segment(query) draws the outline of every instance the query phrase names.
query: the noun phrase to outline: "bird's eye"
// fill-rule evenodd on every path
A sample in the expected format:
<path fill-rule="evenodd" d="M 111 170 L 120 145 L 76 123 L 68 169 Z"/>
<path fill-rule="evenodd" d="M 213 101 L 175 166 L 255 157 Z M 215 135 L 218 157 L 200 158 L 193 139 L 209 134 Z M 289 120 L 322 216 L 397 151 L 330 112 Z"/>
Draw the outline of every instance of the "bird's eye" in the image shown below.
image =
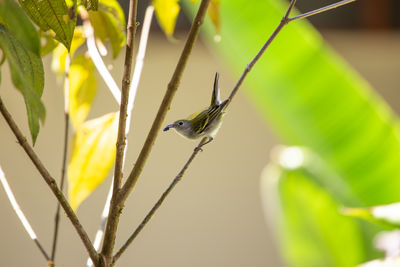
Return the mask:
<path fill-rule="evenodd" d="M 183 125 L 183 122 L 181 121 L 177 123 L 181 126 Z"/>

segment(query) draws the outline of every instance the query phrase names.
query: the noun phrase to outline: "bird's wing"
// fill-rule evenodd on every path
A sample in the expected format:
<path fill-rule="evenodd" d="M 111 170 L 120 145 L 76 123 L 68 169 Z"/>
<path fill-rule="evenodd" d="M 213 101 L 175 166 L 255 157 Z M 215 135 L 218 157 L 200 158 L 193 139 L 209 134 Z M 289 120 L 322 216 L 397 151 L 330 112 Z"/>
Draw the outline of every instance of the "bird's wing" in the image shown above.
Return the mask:
<path fill-rule="evenodd" d="M 192 121 L 192 125 L 194 132 L 198 134 L 202 132 L 208 124 L 209 120 L 209 118 L 208 109 L 207 109 L 197 115 Z"/>
<path fill-rule="evenodd" d="M 211 102 L 210 106 L 216 106 L 220 104 L 220 97 L 219 80 L 219 74 L 220 73 L 216 72 L 215 77 L 213 91 Z"/>

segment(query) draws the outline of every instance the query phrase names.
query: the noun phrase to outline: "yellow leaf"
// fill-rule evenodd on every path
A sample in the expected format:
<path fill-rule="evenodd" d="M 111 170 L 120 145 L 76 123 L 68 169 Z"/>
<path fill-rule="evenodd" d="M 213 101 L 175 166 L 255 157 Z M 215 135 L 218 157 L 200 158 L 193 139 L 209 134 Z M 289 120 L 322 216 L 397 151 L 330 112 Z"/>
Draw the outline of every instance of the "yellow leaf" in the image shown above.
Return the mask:
<path fill-rule="evenodd" d="M 176 20 L 180 10 L 180 5 L 179 7 L 178 2 L 179 0 L 153 0 L 153 4 L 155 9 L 156 16 L 161 27 L 165 33 L 169 36 L 173 34 L 176 23 Z"/>
<path fill-rule="evenodd" d="M 60 76 L 64 75 L 66 57 L 68 52 L 64 45 L 60 44 L 53 50 L 53 54 L 51 66 L 52 70 L 58 74 Z M 83 30 L 82 27 L 77 26 L 75 29 L 72 41 L 70 50 L 71 56 L 72 57 L 78 48 L 85 42 L 85 38 L 83 34 Z"/>
<path fill-rule="evenodd" d="M 193 3 L 196 3 L 198 1 L 196 0 L 189 0 Z"/>
<path fill-rule="evenodd" d="M 69 105 L 69 112 L 72 123 L 75 129 L 79 128 L 86 118 L 89 112 L 92 102 L 97 90 L 97 85 L 96 78 L 94 72 L 94 66 L 91 60 L 82 55 L 81 55 L 74 58 L 70 67 L 69 77 L 70 77 Z"/>
<path fill-rule="evenodd" d="M 216 29 L 217 33 L 221 32 L 220 31 L 220 0 L 211 0 L 210 5 L 208 9 L 208 13 Z"/>
<path fill-rule="evenodd" d="M 116 143 L 118 127 L 118 113 L 110 113 L 101 117 L 85 122 L 77 131 L 74 139 L 72 151 L 72 156 L 68 166 L 68 173 L 69 201 L 73 210 L 76 210 L 83 200 L 85 200 L 105 179 L 114 161 L 115 157 Z"/>

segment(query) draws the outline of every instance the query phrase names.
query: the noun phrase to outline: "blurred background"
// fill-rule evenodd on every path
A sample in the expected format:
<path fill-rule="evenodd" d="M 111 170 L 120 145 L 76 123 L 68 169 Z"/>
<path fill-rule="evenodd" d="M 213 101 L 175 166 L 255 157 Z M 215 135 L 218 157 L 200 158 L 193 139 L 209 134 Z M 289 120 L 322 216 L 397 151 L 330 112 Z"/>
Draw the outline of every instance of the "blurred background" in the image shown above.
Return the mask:
<path fill-rule="evenodd" d="M 122 266 L 348 266 L 380 255 L 364 250 L 351 262 L 320 259 L 308 251 L 294 252 L 279 232 L 294 233 L 293 227 L 282 222 L 295 207 L 282 207 L 290 197 L 284 192 L 261 177 L 265 166 L 277 164 L 274 160 L 277 144 L 307 146 L 323 159 L 332 148 L 314 148 L 305 136 L 308 132 L 297 134 L 296 129 L 308 129 L 310 124 L 317 123 L 315 118 L 303 125 L 277 124 L 289 115 L 264 111 L 257 99 L 257 90 L 249 87 L 257 85 L 257 75 L 274 76 L 274 59 L 268 60 L 275 49 L 287 41 L 282 33 L 263 59 L 263 64 L 272 66 L 263 74 L 257 65 L 243 86 L 234 101 L 215 140 L 196 158 L 184 178 L 117 265 Z M 399 88 L 400 54 L 400 2 L 393 0 L 363 0 L 314 17 L 310 20 L 324 39 L 323 49 L 334 49 L 339 56 L 335 60 L 346 66 L 343 70 L 358 78 L 358 73 L 366 80 L 359 83 L 366 87 L 366 103 L 373 97 L 372 105 L 383 106 L 383 124 L 392 123 L 390 127 L 397 128 L 397 119 L 391 118 L 400 111 Z M 226 59 L 228 54 L 249 62 L 258 49 L 235 54 L 227 43 L 235 38 L 223 35 L 226 31 L 222 28 L 220 45 L 209 40 L 216 33 L 209 30 L 195 46 L 178 91 L 166 119 L 165 125 L 208 105 L 215 72 L 220 72 L 220 84 L 223 98 L 229 94 L 246 64 L 236 64 Z M 154 21 L 134 111 L 125 175 L 131 170 L 158 108 L 183 46 L 191 18 L 190 11 L 180 13 L 176 31 L 177 42 L 169 42 Z M 56 203 L 52 194 L 17 142 L 2 117 L 0 121 L 0 163 L 21 206 L 44 246 L 50 249 Z M 120 245 L 136 227 L 186 161 L 196 143 L 185 140 L 173 132 L 162 132 L 159 136 L 144 171 L 127 203 L 121 218 L 116 248 Z M 35 149 L 53 176 L 58 177 L 60 173 L 63 132 L 63 99 L 62 86 L 50 70 L 51 56 L 44 58 L 46 78 L 43 99 L 47 112 L 46 121 L 40 132 Z M 0 190 L 1 219 L 0 236 L 0 255 L 4 266 L 42 266 L 46 263 L 25 232 L 10 206 L 5 194 Z M 86 251 L 67 218 L 62 215 L 56 266 L 83 266 L 87 258 Z M 95 235 L 110 182 L 110 177 L 79 208 L 78 215 L 91 237 Z M 13 87 L 7 65 L 2 66 L 1 94 L 5 104 L 25 134 L 29 134 L 23 98 Z M 99 78 L 99 88 L 89 118 L 94 118 L 119 108 Z M 122 52 L 117 60 L 105 59 L 117 83 L 122 79 L 123 56 Z M 245 38 L 259 48 L 280 20 L 274 20 L 265 28 L 263 35 Z M 388 203 L 396 199 L 389 196 L 366 201 L 361 191 L 355 190 L 360 203 L 366 206 Z M 299 1 L 296 6 L 303 13 L 334 1 Z M 335 175 L 328 177 L 345 176 L 336 158 L 330 158 L 326 163 Z M 289 110 L 294 121 L 305 122 L 303 109 Z M 222 27 L 227 17 L 224 12 L 234 12 L 226 1 L 221 1 Z M 330 90 L 334 94 L 342 90 L 322 81 L 318 85 L 321 91 Z M 278 84 L 281 75 L 266 86 L 285 90 L 291 84 Z M 139 1 L 139 22 L 142 20 L 147 1 Z M 331 197 L 340 204 L 357 203 L 343 201 L 328 189 Z M 400 188 L 390 180 L 386 185 L 399 192 Z M 379 126 L 375 124 L 361 130 L 368 132 Z M 304 254 L 308 255 L 302 263 L 294 264 Z M 382 183 L 386 183 L 387 173 L 380 175 Z M 336 113 L 346 116 L 341 106 Z M 120 1 L 125 10 L 128 1 Z M 331 227 L 332 234 L 341 230 Z M 256 29 L 246 28 L 250 35 Z M 317 80 L 320 74 L 309 75 Z M 336 103 L 327 103 L 333 110 Z M 309 228 L 319 228 L 311 222 Z M 335 124 L 334 118 L 326 124 Z M 322 181 L 318 186 L 327 187 Z M 363 153 L 370 155 L 366 148 Z M 308 30 L 310 26 L 301 24 Z M 324 112 L 316 109 L 314 113 Z"/>

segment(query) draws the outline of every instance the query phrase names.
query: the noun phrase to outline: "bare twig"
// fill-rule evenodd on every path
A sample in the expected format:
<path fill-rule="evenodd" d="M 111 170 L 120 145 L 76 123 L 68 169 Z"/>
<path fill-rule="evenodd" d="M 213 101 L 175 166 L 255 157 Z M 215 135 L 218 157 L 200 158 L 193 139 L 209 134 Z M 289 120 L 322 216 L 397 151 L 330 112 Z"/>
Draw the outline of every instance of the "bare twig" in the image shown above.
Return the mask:
<path fill-rule="evenodd" d="M 140 79 L 141 73 L 143 68 L 144 60 L 151 23 L 154 11 L 154 7 L 152 6 L 147 7 L 143 23 L 138 52 L 137 55 L 131 83 L 129 91 L 130 91 L 128 104 L 126 128 L 126 139 L 128 136 L 130 127 L 132 112 L 134 105 L 136 94 Z M 98 250 L 100 246 L 101 240 L 103 236 L 107 218 L 108 218 L 110 202 L 113 191 L 113 183 L 111 185 L 104 208 L 102 214 L 100 226 L 96 234 L 93 244 L 96 250 Z M 128 140 L 126 140 L 125 152 L 123 158 L 122 169 L 124 168 L 126 152 L 128 145 Z M 90 257 L 87 262 L 87 267 L 91 267 L 92 263 Z"/>
<path fill-rule="evenodd" d="M 6 108 L 1 98 L 0 99 L 0 111 L 9 126 L 16 137 L 19 143 L 25 151 L 43 178 L 48 185 L 55 196 L 60 203 L 65 212 L 76 230 L 84 245 L 95 265 L 98 265 L 99 257 L 82 225 L 81 224 L 78 218 L 70 206 L 67 200 L 62 192 L 58 187 L 56 182 L 42 163 L 37 155 L 29 144 Z"/>
<path fill-rule="evenodd" d="M 94 35 L 94 30 L 91 24 L 89 19 L 89 15 L 87 11 L 83 6 L 79 6 L 79 13 L 83 21 L 84 34 L 86 38 L 89 55 L 91 58 L 96 68 L 100 74 L 113 96 L 116 101 L 120 106 L 121 93 L 119 88 L 114 79 L 108 70 L 101 56 L 98 51 Z"/>
<path fill-rule="evenodd" d="M 65 67 L 64 90 L 64 140 L 63 155 L 61 171 L 60 187 L 60 191 L 63 192 L 64 184 L 66 169 L 66 165 L 68 146 L 69 119 L 69 91 L 70 87 L 69 72 L 71 61 L 71 57 L 68 52 L 65 62 Z M 53 238 L 51 256 L 51 266 L 55 266 L 55 256 L 57 244 L 59 228 L 60 218 L 60 204 L 58 201 L 56 211 Z"/>
<path fill-rule="evenodd" d="M 49 266 L 52 266 L 52 261 L 48 255 L 39 241 L 36 235 L 29 222 L 20 208 L 10 187 L 8 183 L 4 173 L 0 165 L 0 181 L 5 191 L 8 198 L 13 209 L 17 215 L 23 226 L 29 235 L 30 237 L 35 243 L 46 260 Z"/>
<path fill-rule="evenodd" d="M 188 167 L 196 156 L 201 150 L 200 146 L 208 140 L 205 136 L 201 141 L 197 147 L 194 150 L 189 158 L 180 171 L 175 177 L 172 182 L 164 192 L 155 204 L 132 234 L 128 239 L 121 247 L 114 256 L 113 259 L 114 263 L 117 260 L 133 241 L 145 226 L 150 220 L 154 214 L 162 204 L 165 199 L 176 185 L 180 181 Z"/>
<path fill-rule="evenodd" d="M 227 104 L 227 106 L 231 103 L 233 98 L 236 94 L 241 85 L 248 74 L 255 64 L 261 57 L 272 42 L 278 34 L 289 21 L 288 20 L 290 13 L 292 10 L 296 2 L 296 0 L 291 0 L 291 1 L 287 10 L 281 21 L 277 27 L 271 35 L 263 46 L 252 60 L 246 67 L 243 72 L 238 81 L 235 85 L 230 94 L 228 98 L 230 100 Z"/>
<path fill-rule="evenodd" d="M 289 18 L 289 22 L 292 21 L 305 18 L 333 9 L 350 3 L 355 1 L 357 0 L 344 0 L 321 8 L 308 12 L 302 14 L 294 17 Z"/>
<path fill-rule="evenodd" d="M 122 85 L 120 108 L 120 112 L 116 148 L 116 157 L 114 169 L 113 192 L 110 205 L 108 218 L 104 235 L 104 240 L 101 253 L 105 259 L 106 265 L 112 260 L 112 256 L 120 214 L 122 207 L 121 203 L 117 200 L 122 178 L 122 170 L 126 141 L 126 128 L 127 112 L 129 97 L 129 89 L 133 54 L 134 42 L 137 26 L 136 22 L 137 10 L 137 0 L 130 0 L 129 5 L 129 14 L 127 28 L 127 39 Z"/>
<path fill-rule="evenodd" d="M 172 182 L 164 192 L 159 199 L 145 217 L 140 224 L 133 233 L 117 252 L 114 256 L 113 261 L 115 262 L 133 241 L 149 221 L 161 205 L 167 196 L 172 190 L 175 186 L 182 178 L 186 170 L 197 155 L 207 138 L 203 138 L 199 144 L 194 150 L 190 157 L 181 170 Z M 229 100 L 229 104 L 237 92 L 244 79 L 255 64 L 263 54 L 268 47 L 285 25 L 293 20 L 289 18 L 290 13 L 294 7 L 296 0 L 291 0 L 288 8 L 280 23 L 257 54 L 245 69 L 240 77 L 238 81 L 232 90 L 228 98 Z M 348 0 L 339 2 L 337 6 L 334 4 L 325 8 L 319 9 L 323 11 L 313 12 L 313 11 L 306 13 L 311 15 L 305 16 L 298 16 L 293 18 L 299 19 L 303 18 L 326 11 L 344 4 L 349 3 L 356 0 Z M 340 3 L 345 2 L 347 3 Z"/>

